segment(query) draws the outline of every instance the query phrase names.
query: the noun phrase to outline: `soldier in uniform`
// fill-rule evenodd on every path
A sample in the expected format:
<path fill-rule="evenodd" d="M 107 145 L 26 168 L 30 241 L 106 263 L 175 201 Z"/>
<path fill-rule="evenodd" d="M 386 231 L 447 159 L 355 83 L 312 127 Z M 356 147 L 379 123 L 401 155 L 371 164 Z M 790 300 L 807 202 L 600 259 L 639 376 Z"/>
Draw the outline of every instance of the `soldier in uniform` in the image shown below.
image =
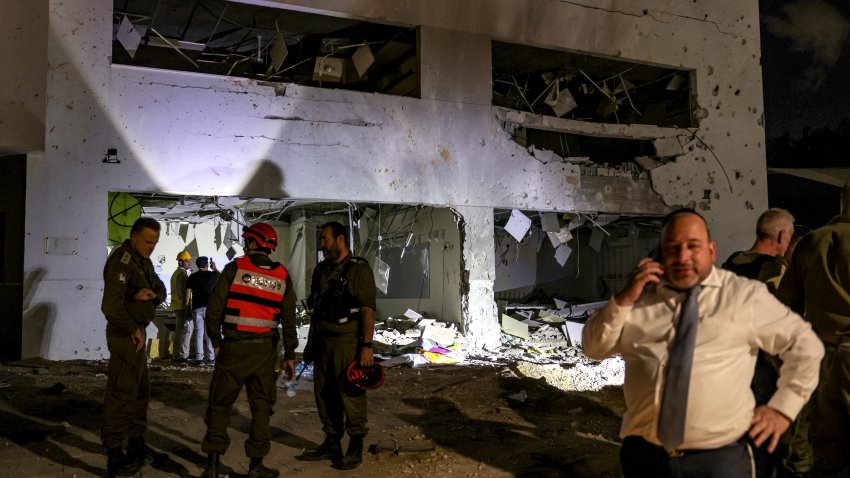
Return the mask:
<path fill-rule="evenodd" d="M 314 363 L 314 379 L 315 399 L 325 435 L 324 441 L 317 449 L 305 451 L 299 458 L 306 461 L 331 459 L 335 468 L 349 470 L 362 464 L 363 439 L 367 433 L 367 398 L 365 392 L 345 381 L 346 370 L 350 363 L 357 359 L 363 367 L 373 366 L 372 340 L 374 329 L 374 314 L 376 306 L 376 289 L 372 270 L 365 259 L 352 256 L 348 247 L 346 227 L 337 222 L 330 222 L 321 226 L 320 245 L 325 259 L 314 269 L 308 306 L 312 311 L 312 315 L 308 343 L 304 351 L 304 361 Z M 341 440 L 346 430 L 349 436 L 349 443 L 344 457 L 341 450 Z"/>
<path fill-rule="evenodd" d="M 156 306 L 165 300 L 165 286 L 157 276 L 150 257 L 159 239 L 160 224 L 151 218 L 139 218 L 132 227 L 130 238 L 112 252 L 104 266 L 104 289 L 102 309 L 107 321 L 106 333 L 108 349 L 110 353 L 101 427 L 102 441 L 107 450 L 109 476 L 131 475 L 140 469 L 146 459 L 163 458 L 163 454 L 155 453 L 145 444 L 143 435 L 147 427 L 146 415 L 149 396 L 149 379 L 145 341 L 145 328 L 154 319 Z M 129 438 L 126 454 L 123 450 L 125 438 Z"/>
<path fill-rule="evenodd" d="M 208 406 L 205 419 L 207 429 L 201 448 L 209 455 L 202 477 L 217 478 L 220 456 L 226 452 L 230 442 L 227 432 L 231 407 L 244 385 L 252 414 L 251 428 L 245 446 L 246 455 L 250 458 L 248 478 L 271 478 L 279 476 L 279 471 L 267 467 L 262 463 L 270 448 L 269 420 L 276 397 L 276 366 L 278 362 L 279 322 L 282 326 L 284 354 L 282 367 L 288 379 L 293 378 L 295 350 L 298 344 L 295 323 L 295 310 L 296 298 L 288 272 L 281 264 L 272 260 L 269 255 L 277 246 L 277 233 L 269 224 L 258 223 L 243 229 L 243 236 L 247 254 L 229 263 L 224 269 L 207 304 L 206 331 L 213 345 L 216 359 L 210 386 Z"/>

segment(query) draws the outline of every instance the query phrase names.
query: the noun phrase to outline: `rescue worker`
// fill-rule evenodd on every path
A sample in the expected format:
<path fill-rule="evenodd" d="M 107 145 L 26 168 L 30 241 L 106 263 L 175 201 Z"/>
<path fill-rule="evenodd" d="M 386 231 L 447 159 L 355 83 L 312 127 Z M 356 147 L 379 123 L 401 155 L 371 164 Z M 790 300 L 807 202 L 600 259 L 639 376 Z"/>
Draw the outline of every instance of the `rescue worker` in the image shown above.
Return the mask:
<path fill-rule="evenodd" d="M 171 289 L 171 308 L 175 314 L 175 321 L 174 362 L 183 363 L 187 362 L 190 350 L 190 338 L 185 338 L 187 327 L 187 323 L 190 319 L 190 312 L 185 303 L 185 289 L 189 274 L 192 256 L 188 251 L 184 250 L 177 255 L 178 266 L 171 277 L 170 283 Z"/>
<path fill-rule="evenodd" d="M 135 474 L 147 460 L 164 457 L 163 453 L 155 453 L 145 444 L 144 435 L 147 428 L 146 414 L 148 406 L 150 384 L 145 345 L 146 341 L 145 328 L 154 319 L 156 306 L 164 301 L 166 296 L 165 286 L 158 277 L 149 258 L 159 240 L 161 226 L 154 219 L 143 217 L 134 222 L 129 239 L 111 253 L 104 267 L 104 291 L 101 308 L 107 321 L 106 331 L 107 345 L 110 355 L 108 366 L 106 391 L 102 411 L 101 436 L 107 451 L 107 470 L 110 477 L 120 475 L 124 476 Z M 129 439 L 126 454 L 123 450 L 125 437 Z"/>
<path fill-rule="evenodd" d="M 347 228 L 338 222 L 330 222 L 321 226 L 320 245 L 325 259 L 314 268 L 308 305 L 312 311 L 309 338 L 303 355 L 306 363 L 314 362 L 314 390 L 317 407 L 325 436 L 323 443 L 316 449 L 306 451 L 298 458 L 307 461 L 331 459 L 335 468 L 347 470 L 357 468 L 362 462 L 363 441 L 367 431 L 367 399 L 365 391 L 346 382 L 346 368 L 357 359 L 364 368 L 374 364 L 372 344 L 376 303 L 376 289 L 372 271 L 367 261 L 351 255 L 347 240 Z M 346 454 L 342 455 L 341 440 L 346 431 L 350 437 Z"/>
<path fill-rule="evenodd" d="M 250 460 L 248 478 L 271 478 L 279 476 L 279 471 L 263 466 L 263 459 L 270 451 L 269 419 L 276 399 L 276 368 L 278 361 L 279 321 L 282 326 L 284 352 L 282 368 L 288 380 L 293 378 L 295 351 L 298 342 L 295 325 L 295 309 L 296 299 L 291 278 L 283 265 L 272 260 L 268 255 L 278 246 L 277 233 L 266 223 L 258 223 L 243 229 L 246 255 L 231 262 L 225 267 L 207 304 L 206 331 L 213 345 L 216 359 L 210 386 L 208 406 L 205 418 L 207 430 L 202 442 L 202 448 L 208 455 L 206 468 L 202 477 L 217 478 L 220 457 L 228 448 L 230 441 L 227 432 L 231 407 L 244 385 L 252 414 L 252 420 L 249 436 L 245 443 L 245 451 Z"/>

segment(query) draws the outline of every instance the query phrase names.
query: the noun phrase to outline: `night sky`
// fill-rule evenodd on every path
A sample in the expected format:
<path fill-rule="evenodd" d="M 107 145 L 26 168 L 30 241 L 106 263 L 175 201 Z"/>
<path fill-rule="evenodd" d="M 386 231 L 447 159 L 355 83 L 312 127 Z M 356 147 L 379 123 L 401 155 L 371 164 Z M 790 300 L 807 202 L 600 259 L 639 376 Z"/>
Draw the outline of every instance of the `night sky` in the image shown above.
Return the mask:
<path fill-rule="evenodd" d="M 837 131 L 842 118 L 850 119 L 850 53 L 847 48 L 850 29 L 850 0 L 760 0 L 763 78 L 764 82 L 766 133 L 768 140 L 788 132 L 794 140 L 800 137 L 806 126 L 811 132 L 826 126 Z"/>

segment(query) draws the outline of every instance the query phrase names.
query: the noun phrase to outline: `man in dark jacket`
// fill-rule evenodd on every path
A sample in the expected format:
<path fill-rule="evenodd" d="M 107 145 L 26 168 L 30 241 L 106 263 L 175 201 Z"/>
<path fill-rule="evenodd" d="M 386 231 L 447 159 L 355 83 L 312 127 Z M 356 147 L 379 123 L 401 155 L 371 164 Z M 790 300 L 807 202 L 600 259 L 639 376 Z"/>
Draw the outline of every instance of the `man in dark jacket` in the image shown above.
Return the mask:
<path fill-rule="evenodd" d="M 191 309 L 191 319 L 185 333 L 189 335 L 194 344 L 195 354 L 193 362 L 199 364 L 203 363 L 208 364 L 214 363 L 215 354 L 210 340 L 205 331 L 205 321 L 208 302 L 214 288 L 220 276 L 214 261 L 210 263 L 209 257 L 201 256 L 196 259 L 196 264 L 199 270 L 191 275 L 186 282 L 185 300 L 187 309 Z M 213 270 L 208 270 L 211 264 Z"/>
<path fill-rule="evenodd" d="M 150 218 L 139 218 L 132 227 L 130 238 L 112 252 L 104 266 L 104 291 L 101 308 L 107 320 L 106 335 L 110 355 L 107 376 L 107 384 L 102 413 L 102 441 L 107 450 L 109 476 L 136 474 L 146 460 L 159 456 L 146 446 L 143 435 L 147 427 L 146 413 L 148 406 L 150 384 L 145 346 L 145 328 L 154 319 L 156 306 L 165 300 L 166 292 L 164 284 L 157 276 L 150 257 L 159 239 L 160 224 Z M 124 439 L 129 437 L 126 455 L 123 450 Z"/>

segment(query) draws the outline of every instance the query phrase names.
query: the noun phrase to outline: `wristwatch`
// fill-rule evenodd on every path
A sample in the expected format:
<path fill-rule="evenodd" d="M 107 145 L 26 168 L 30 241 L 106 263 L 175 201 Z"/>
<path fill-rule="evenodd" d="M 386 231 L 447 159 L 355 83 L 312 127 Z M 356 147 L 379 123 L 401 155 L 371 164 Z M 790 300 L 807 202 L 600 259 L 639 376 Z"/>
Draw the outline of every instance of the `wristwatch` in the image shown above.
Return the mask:
<path fill-rule="evenodd" d="M 371 348 L 373 348 L 373 342 L 371 341 L 367 342 L 363 341 L 361 345 L 364 347 Z"/>

